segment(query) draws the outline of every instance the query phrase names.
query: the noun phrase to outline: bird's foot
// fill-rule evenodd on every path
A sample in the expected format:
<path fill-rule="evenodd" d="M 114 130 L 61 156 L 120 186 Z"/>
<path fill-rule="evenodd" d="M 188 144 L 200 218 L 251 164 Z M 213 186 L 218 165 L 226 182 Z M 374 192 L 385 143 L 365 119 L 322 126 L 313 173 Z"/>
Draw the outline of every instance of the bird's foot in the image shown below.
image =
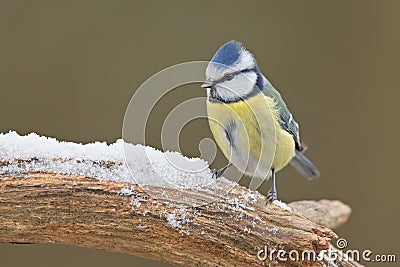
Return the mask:
<path fill-rule="evenodd" d="M 273 190 L 273 188 L 271 188 L 268 193 L 267 196 L 267 204 L 270 203 L 271 203 L 275 200 L 277 200 L 277 194 L 276 190 Z"/>
<path fill-rule="evenodd" d="M 212 172 L 212 178 L 217 179 L 222 176 L 225 171 L 225 169 L 223 168 L 221 169 L 214 169 L 210 172 Z"/>
<path fill-rule="evenodd" d="M 212 172 L 212 177 L 216 179 L 222 176 L 228 168 L 232 166 L 232 163 L 230 163 L 228 164 L 222 168 L 220 169 L 214 169 L 210 172 Z"/>

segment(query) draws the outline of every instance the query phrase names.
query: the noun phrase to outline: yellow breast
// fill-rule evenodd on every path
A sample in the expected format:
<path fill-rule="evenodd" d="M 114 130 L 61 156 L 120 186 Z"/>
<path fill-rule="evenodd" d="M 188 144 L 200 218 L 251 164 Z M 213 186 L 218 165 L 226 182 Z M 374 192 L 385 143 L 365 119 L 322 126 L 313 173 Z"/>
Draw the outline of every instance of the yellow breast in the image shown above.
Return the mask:
<path fill-rule="evenodd" d="M 292 136 L 280 127 L 277 118 L 278 113 L 276 109 L 274 100 L 262 94 L 258 94 L 243 101 L 232 103 L 213 103 L 207 100 L 207 109 L 210 128 L 218 145 L 226 157 L 241 171 L 249 175 L 262 177 L 271 167 L 278 171 L 288 164 L 295 152 L 295 144 Z"/>

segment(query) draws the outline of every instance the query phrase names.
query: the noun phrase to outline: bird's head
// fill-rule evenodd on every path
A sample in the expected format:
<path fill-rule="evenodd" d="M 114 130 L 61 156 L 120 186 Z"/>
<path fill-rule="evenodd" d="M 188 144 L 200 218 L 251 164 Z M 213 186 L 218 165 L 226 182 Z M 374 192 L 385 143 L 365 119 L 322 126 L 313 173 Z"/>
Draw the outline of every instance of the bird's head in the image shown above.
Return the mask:
<path fill-rule="evenodd" d="M 259 71 L 255 59 L 252 54 L 243 47 L 242 44 L 233 40 L 222 45 L 212 58 L 207 67 L 206 72 L 206 80 L 201 87 L 209 89 L 208 93 L 210 100 L 225 102 L 235 102 L 249 97 L 258 93 L 263 89 L 264 77 Z"/>

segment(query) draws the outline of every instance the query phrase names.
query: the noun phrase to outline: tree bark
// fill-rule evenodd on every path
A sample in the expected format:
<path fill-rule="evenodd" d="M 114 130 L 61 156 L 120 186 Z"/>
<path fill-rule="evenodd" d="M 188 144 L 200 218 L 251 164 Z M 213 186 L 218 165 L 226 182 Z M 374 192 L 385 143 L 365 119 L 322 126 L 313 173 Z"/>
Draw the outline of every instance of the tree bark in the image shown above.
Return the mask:
<path fill-rule="evenodd" d="M 317 252 L 331 248 L 330 240 L 337 235 L 323 224 L 333 228 L 343 224 L 347 219 L 351 211 L 349 207 L 338 201 L 312 201 L 291 203 L 292 210 L 287 210 L 273 204 L 265 204 L 265 198 L 260 197 L 255 201 L 249 201 L 245 196 L 249 193 L 248 189 L 238 185 L 227 195 L 223 197 L 217 193 L 201 193 L 189 190 L 184 191 L 162 188 L 168 191 L 169 198 L 155 198 L 147 194 L 149 188 L 142 188 L 135 184 L 130 184 L 91 177 L 62 174 L 57 170 L 45 172 L 14 172 L 13 165 L 21 164 L 21 160 L 5 161 L 0 159 L 0 167 L 4 170 L 0 174 L 0 242 L 43 243 L 47 242 L 73 245 L 140 256 L 179 266 L 259 266 L 261 261 L 257 256 L 258 251 L 264 248 L 289 251 L 294 250 L 300 252 L 310 250 Z M 284 261 L 268 257 L 264 263 L 276 266 L 320 266 L 324 264 L 335 266 L 362 266 L 352 261 L 337 261 L 333 263 L 325 259 L 300 261 L 289 259 Z M 183 193 L 188 198 L 211 200 L 208 205 L 196 207 L 184 202 Z M 112 168 L 116 163 L 106 163 L 103 168 Z M 153 191 L 162 190 L 152 186 Z"/>

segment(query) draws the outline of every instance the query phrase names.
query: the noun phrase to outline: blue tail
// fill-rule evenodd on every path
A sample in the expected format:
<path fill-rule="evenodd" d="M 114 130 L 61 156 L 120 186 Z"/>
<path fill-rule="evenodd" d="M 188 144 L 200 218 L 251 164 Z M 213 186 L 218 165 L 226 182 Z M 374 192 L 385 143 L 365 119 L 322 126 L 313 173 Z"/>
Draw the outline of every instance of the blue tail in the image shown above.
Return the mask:
<path fill-rule="evenodd" d="M 295 156 L 291 161 L 290 163 L 296 170 L 298 172 L 303 176 L 310 180 L 319 177 L 320 173 L 313 163 L 301 152 L 297 150 Z"/>

